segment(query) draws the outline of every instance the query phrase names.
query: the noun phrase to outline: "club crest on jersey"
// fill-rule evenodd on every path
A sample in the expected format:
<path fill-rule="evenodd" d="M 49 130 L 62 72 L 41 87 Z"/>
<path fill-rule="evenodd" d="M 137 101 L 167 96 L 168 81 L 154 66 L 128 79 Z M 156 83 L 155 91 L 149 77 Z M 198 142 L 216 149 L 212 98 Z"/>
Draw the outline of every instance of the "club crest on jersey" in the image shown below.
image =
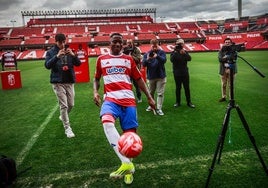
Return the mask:
<path fill-rule="evenodd" d="M 106 69 L 106 73 L 109 74 L 124 74 L 126 70 L 127 69 L 122 67 L 118 67 L 112 66 L 114 67 L 108 68 Z"/>

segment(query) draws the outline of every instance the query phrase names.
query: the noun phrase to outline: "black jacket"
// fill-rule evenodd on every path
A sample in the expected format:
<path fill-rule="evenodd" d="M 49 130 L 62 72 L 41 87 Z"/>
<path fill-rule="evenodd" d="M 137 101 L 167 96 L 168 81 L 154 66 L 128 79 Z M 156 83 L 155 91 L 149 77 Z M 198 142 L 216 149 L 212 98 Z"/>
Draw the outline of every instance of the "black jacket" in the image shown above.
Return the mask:
<path fill-rule="evenodd" d="M 56 45 L 53 47 L 46 53 L 45 66 L 47 69 L 51 69 L 50 79 L 50 83 L 75 83 L 76 79 L 75 80 L 75 75 L 74 66 L 78 66 L 81 64 L 80 59 L 76 56 L 67 55 L 66 57 L 58 58 L 57 55 L 60 49 Z M 63 70 L 63 66 L 67 66 L 68 68 L 68 70 Z"/>
<path fill-rule="evenodd" d="M 191 57 L 188 53 L 188 52 L 185 51 L 185 54 L 180 54 L 179 52 L 175 51 L 171 53 L 170 59 L 173 65 L 173 74 L 176 76 L 181 76 L 188 75 L 188 71 L 187 62 L 190 61 L 191 61 Z"/>

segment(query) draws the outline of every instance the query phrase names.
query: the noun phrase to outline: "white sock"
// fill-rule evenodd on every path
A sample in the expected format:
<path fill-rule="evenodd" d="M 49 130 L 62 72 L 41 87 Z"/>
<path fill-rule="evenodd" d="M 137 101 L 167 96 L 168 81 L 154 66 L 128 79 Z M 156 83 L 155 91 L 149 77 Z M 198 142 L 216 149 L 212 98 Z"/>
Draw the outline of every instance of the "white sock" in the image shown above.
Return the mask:
<path fill-rule="evenodd" d="M 118 147 L 118 141 L 120 137 L 119 133 L 118 132 L 113 123 L 103 123 L 103 126 L 106 137 L 108 140 L 110 144 L 113 148 L 115 152 L 121 161 L 122 162 L 126 163 L 130 163 L 131 162 L 130 159 L 124 156 L 119 152 Z"/>

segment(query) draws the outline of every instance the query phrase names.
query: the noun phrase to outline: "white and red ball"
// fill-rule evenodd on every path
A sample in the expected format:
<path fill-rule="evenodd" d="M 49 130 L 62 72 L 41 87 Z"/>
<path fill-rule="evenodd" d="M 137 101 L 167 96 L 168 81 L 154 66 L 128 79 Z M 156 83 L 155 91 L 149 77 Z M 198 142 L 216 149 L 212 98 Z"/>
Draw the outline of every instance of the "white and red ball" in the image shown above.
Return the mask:
<path fill-rule="evenodd" d="M 118 141 L 118 148 L 120 153 L 125 156 L 129 158 L 134 158 L 138 156 L 141 152 L 143 147 L 142 141 L 138 134 L 137 134 L 133 132 L 126 132 L 122 134 Z"/>

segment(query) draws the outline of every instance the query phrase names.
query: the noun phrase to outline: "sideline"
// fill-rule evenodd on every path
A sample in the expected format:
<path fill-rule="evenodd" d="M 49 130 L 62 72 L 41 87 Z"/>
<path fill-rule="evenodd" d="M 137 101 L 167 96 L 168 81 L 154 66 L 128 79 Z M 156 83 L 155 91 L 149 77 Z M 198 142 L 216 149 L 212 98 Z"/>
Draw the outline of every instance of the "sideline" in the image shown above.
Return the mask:
<path fill-rule="evenodd" d="M 44 129 L 51 119 L 55 113 L 58 108 L 58 104 L 56 104 L 53 108 L 50 113 L 46 118 L 45 120 L 40 126 L 29 141 L 28 142 L 27 144 L 19 154 L 16 160 L 17 166 L 20 166 L 24 160 L 27 154 L 28 154 L 32 147 L 34 145 L 38 138 L 42 133 Z"/>

